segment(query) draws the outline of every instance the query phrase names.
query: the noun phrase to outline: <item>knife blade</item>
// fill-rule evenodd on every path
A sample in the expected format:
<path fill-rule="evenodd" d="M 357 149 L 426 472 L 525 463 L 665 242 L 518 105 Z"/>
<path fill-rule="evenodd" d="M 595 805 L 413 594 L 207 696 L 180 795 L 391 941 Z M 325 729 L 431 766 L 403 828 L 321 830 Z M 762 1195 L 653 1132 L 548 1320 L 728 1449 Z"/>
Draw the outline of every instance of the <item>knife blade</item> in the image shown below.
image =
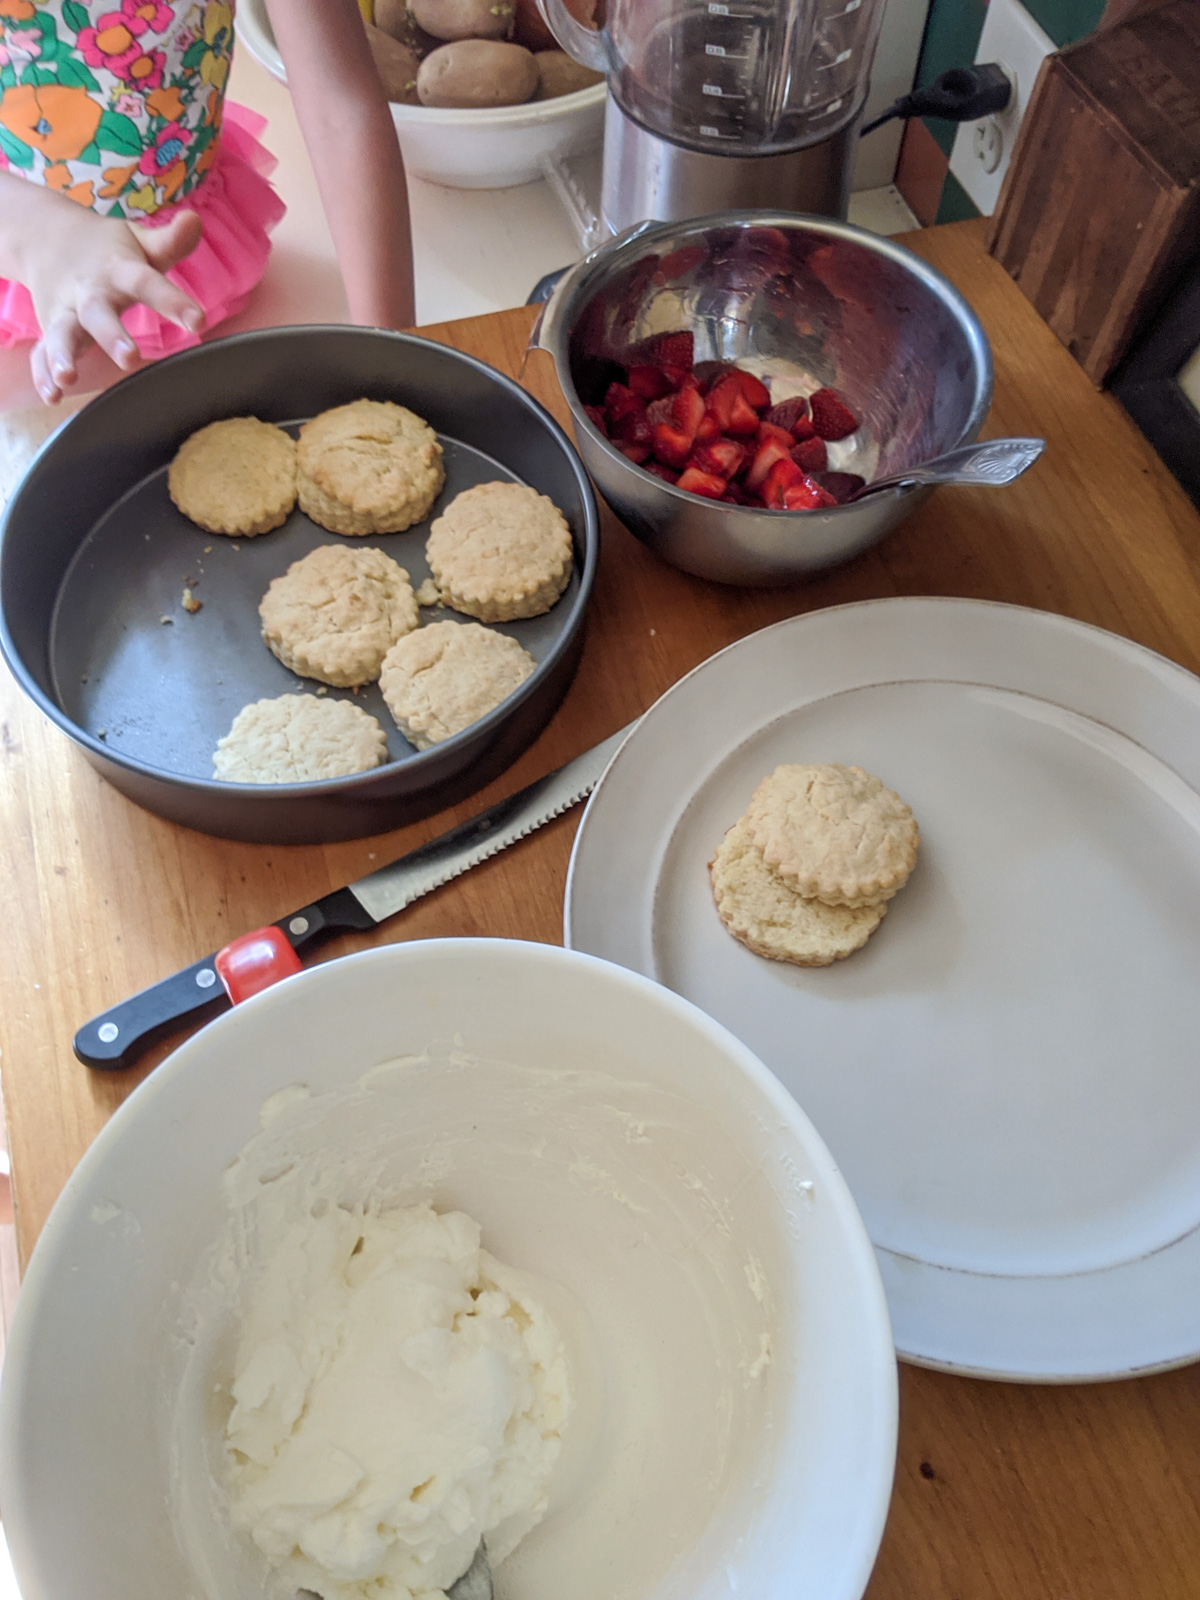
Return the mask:
<path fill-rule="evenodd" d="M 298 953 L 329 934 L 350 930 L 368 930 L 557 817 L 589 795 L 635 723 L 631 723 L 580 756 L 414 850 L 274 923 Z M 73 1045 L 77 1058 L 90 1068 L 115 1069 L 127 1066 L 158 1037 L 188 1020 L 205 1021 L 232 1004 L 218 979 L 214 953 L 141 991 L 88 1021 L 76 1034 Z"/>

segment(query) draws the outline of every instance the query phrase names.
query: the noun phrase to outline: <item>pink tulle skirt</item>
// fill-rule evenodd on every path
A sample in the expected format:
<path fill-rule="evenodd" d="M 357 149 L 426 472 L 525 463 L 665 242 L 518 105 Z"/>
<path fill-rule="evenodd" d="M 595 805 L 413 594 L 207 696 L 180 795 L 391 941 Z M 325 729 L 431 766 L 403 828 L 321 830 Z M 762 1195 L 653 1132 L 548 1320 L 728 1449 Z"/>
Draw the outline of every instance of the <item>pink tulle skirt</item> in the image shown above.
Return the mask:
<path fill-rule="evenodd" d="M 203 335 L 190 334 L 141 304 L 130 308 L 121 319 L 147 361 L 196 345 L 219 324 L 239 311 L 263 276 L 270 251 L 269 234 L 286 210 L 268 179 L 277 161 L 258 141 L 266 119 L 240 106 L 226 101 L 218 154 L 211 169 L 190 196 L 148 218 L 146 226 L 162 225 L 181 207 L 196 211 L 203 221 L 203 236 L 197 248 L 167 275 L 194 298 L 207 314 Z M 35 344 L 41 333 L 28 289 L 18 283 L 0 278 L 0 349 Z"/>

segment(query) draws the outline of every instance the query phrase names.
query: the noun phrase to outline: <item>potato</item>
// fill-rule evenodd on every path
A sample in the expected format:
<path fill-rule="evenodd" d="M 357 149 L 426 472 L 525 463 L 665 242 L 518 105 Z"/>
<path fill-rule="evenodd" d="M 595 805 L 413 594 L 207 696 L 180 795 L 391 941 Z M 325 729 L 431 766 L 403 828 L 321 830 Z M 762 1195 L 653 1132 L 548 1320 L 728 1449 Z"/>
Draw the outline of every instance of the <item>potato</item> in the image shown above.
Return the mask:
<path fill-rule="evenodd" d="M 375 26 L 412 50 L 421 58 L 441 42 L 420 29 L 410 10 L 406 0 L 374 0 L 374 22 Z"/>
<path fill-rule="evenodd" d="M 517 45 L 505 42 L 469 39 L 446 44 L 433 51 L 421 64 L 417 80 L 419 101 L 426 106 L 475 109 L 520 104 L 532 98 L 539 84 L 538 69 L 532 53 Z"/>
<path fill-rule="evenodd" d="M 535 0 L 513 0 L 516 10 L 515 24 L 513 37 L 516 42 L 535 52 L 559 49 L 558 41 L 543 20 Z M 566 8 L 583 26 L 596 27 L 597 0 L 565 0 Z"/>
<path fill-rule="evenodd" d="M 539 76 L 539 86 L 535 94 L 536 100 L 547 100 L 578 91 L 603 81 L 604 75 L 579 63 L 562 51 L 556 49 L 536 52 L 534 57 Z"/>
<path fill-rule="evenodd" d="M 409 8 L 418 25 L 427 33 L 442 41 L 457 41 L 465 39 L 507 39 L 511 36 L 514 18 L 513 0 L 409 0 Z"/>
<path fill-rule="evenodd" d="M 420 63 L 414 51 L 377 27 L 367 24 L 366 33 L 376 67 L 390 102 L 413 105 L 418 104 L 417 88 Z"/>

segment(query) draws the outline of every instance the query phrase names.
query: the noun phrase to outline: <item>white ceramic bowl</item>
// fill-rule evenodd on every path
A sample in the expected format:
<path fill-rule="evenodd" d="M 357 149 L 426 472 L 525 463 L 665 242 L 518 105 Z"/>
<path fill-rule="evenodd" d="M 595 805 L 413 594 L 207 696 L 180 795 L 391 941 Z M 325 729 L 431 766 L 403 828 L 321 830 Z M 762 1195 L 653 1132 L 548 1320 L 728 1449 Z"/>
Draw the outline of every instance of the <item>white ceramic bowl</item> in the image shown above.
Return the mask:
<path fill-rule="evenodd" d="M 23 1600 L 217 1600 L 265 1592 L 258 1555 L 229 1541 L 211 1490 L 206 1452 L 219 1437 L 223 1324 L 217 1301 L 196 1291 L 215 1246 L 231 1225 L 223 1177 L 254 1137 L 236 1181 L 252 1194 L 296 1160 L 333 1159 L 348 1198 L 372 1191 L 469 1211 L 495 1255 L 554 1286 L 547 1302 L 567 1337 L 576 1397 L 548 1514 L 502 1571 L 501 1593 L 536 1600 L 708 1600 L 737 1595 L 860 1600 L 881 1539 L 894 1468 L 897 1410 L 895 1360 L 875 1258 L 848 1190 L 813 1126 L 759 1060 L 697 1009 L 645 979 L 599 960 L 551 947 L 487 939 L 398 944 L 319 966 L 257 996 L 205 1028 L 157 1069 L 111 1118 L 64 1190 L 30 1262 L 4 1364 L 0 1409 L 0 1505 Z"/>
<path fill-rule="evenodd" d="M 602 82 L 572 94 L 550 100 L 484 110 L 457 110 L 391 104 L 408 175 L 453 188 L 505 188 L 541 179 L 547 164 L 598 145 L 602 139 L 606 88 Z M 286 83 L 286 74 L 262 0 L 239 0 L 236 23 L 238 35 L 255 59 L 279 80 Z"/>

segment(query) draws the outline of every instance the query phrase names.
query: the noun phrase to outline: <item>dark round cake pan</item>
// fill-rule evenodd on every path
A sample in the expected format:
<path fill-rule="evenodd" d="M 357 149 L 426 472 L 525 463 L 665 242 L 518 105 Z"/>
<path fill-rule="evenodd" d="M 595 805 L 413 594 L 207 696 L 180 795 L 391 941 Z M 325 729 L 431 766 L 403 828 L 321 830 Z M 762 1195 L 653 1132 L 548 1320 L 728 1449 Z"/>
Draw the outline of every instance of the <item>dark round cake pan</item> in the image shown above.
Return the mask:
<path fill-rule="evenodd" d="M 98 397 L 49 440 L 15 492 L 0 528 L 0 646 L 21 686 L 110 782 L 138 804 L 183 825 L 225 837 L 269 843 L 314 843 L 354 837 L 407 824 L 462 799 L 496 777 L 528 747 L 560 705 L 580 659 L 584 618 L 597 563 L 599 536 L 595 498 L 579 456 L 555 420 L 515 382 L 472 357 L 416 336 L 350 327 L 302 327 L 252 332 L 205 345 L 147 367 Z M 517 479 L 551 498 L 571 524 L 576 565 L 568 590 L 547 615 L 498 626 L 532 653 L 538 668 L 518 691 L 475 725 L 421 753 L 399 734 L 375 684 L 358 691 L 327 689 L 332 697 L 351 698 L 377 717 L 389 737 L 387 764 L 364 774 L 304 784 L 250 786 L 212 778 L 212 750 L 243 705 L 264 697 L 321 688 L 283 668 L 262 641 L 256 608 L 270 580 L 318 544 L 341 541 L 296 511 L 283 527 L 256 538 L 235 540 L 205 533 L 177 512 L 166 491 L 166 469 L 182 441 L 197 428 L 220 418 L 251 415 L 292 428 L 324 409 L 363 397 L 400 402 L 427 420 L 444 444 L 447 480 L 430 517 L 472 483 Z M 348 541 L 383 549 L 408 571 L 415 588 L 426 576 L 427 520 L 402 533 Z M 422 612 L 422 622 L 471 620 L 441 609 Z"/>

